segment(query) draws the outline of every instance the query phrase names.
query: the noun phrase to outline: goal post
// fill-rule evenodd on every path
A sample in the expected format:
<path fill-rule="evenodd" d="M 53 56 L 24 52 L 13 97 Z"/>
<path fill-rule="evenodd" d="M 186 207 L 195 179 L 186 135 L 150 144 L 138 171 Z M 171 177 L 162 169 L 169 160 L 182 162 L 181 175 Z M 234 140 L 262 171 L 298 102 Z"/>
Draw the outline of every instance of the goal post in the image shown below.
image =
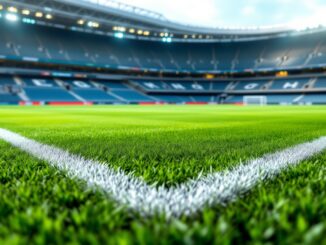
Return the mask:
<path fill-rule="evenodd" d="M 244 96 L 243 99 L 243 104 L 246 105 L 258 105 L 262 106 L 267 105 L 267 97 L 265 96 Z"/>

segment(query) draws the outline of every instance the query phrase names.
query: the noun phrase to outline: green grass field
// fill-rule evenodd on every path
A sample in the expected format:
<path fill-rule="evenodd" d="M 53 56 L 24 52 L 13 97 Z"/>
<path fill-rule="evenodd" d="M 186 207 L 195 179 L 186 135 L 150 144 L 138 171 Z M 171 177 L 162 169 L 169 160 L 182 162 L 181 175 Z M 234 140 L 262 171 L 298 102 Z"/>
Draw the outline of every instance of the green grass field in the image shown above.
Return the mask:
<path fill-rule="evenodd" d="M 164 216 L 149 218 L 140 217 L 136 212 L 129 211 L 113 202 L 109 197 L 98 191 L 87 190 L 83 181 L 68 178 L 66 174 L 0 140 L 0 244 L 171 244 L 175 243 L 194 244 L 252 244 L 326 244 L 326 151 L 296 166 L 289 168 L 273 180 L 261 183 L 244 196 L 229 204 L 206 209 L 194 216 L 168 220 Z M 326 135 L 326 107 L 282 107 L 190 106 L 96 106 L 92 107 L 0 107 L 0 128 L 5 128 L 37 141 L 61 148 L 89 159 L 99 160 L 111 167 L 123 170 L 145 180 L 147 183 L 172 187 L 203 175 L 232 168 L 242 162 Z"/>

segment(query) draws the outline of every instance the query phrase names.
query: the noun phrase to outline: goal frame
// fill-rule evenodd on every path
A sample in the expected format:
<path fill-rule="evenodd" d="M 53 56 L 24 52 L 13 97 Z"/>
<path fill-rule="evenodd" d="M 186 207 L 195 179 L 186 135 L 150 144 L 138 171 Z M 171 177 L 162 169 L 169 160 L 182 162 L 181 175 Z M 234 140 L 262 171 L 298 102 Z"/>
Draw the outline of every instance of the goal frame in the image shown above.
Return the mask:
<path fill-rule="evenodd" d="M 256 105 L 263 106 L 267 105 L 267 97 L 265 96 L 243 96 L 243 104 L 246 105 Z"/>

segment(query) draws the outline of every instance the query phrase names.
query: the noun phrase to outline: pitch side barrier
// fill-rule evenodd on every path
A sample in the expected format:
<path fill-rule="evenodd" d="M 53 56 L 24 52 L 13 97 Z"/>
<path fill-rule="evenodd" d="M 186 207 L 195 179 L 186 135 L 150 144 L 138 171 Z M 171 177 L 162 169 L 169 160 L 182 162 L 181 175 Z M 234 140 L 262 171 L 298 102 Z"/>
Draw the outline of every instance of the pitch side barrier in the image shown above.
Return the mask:
<path fill-rule="evenodd" d="M 98 102 L 60 102 L 62 101 L 54 102 L 56 101 L 46 102 L 42 101 L 42 102 L 39 101 L 29 102 L 22 101 L 18 103 L 0 103 L 0 105 L 9 105 L 30 106 L 86 106 L 107 105 L 140 105 L 145 106 L 166 105 L 216 105 L 219 103 L 209 102 L 182 102 L 178 103 L 160 102 L 140 102 L 120 103 L 114 103 L 106 102 L 108 103 Z M 235 105 L 239 105 L 239 103 L 235 103 Z"/>

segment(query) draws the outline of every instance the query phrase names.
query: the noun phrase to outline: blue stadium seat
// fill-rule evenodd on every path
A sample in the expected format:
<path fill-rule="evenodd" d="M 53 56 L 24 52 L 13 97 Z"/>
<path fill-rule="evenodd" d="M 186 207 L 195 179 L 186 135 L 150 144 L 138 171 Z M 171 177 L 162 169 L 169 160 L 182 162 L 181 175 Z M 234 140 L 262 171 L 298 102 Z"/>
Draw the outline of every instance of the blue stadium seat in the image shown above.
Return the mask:
<path fill-rule="evenodd" d="M 321 88 L 326 89 L 326 77 L 321 77 L 323 78 L 318 78 L 316 82 L 315 83 L 314 88 Z"/>
<path fill-rule="evenodd" d="M 129 102 L 154 102 L 154 100 L 147 96 L 137 92 L 138 91 L 130 90 L 115 90 L 111 92 Z"/>
<path fill-rule="evenodd" d="M 214 81 L 216 82 L 212 82 L 212 90 L 223 91 L 227 88 L 226 87 L 230 84 L 230 82 L 224 81 Z"/>
<path fill-rule="evenodd" d="M 78 95 L 87 101 L 98 102 L 119 102 L 120 100 L 108 94 L 103 91 L 96 89 L 74 89 L 73 91 Z"/>
<path fill-rule="evenodd" d="M 17 95 L 9 93 L 4 93 L 0 91 L 0 104 L 6 104 L 17 103 L 22 100 L 17 96 Z"/>
<path fill-rule="evenodd" d="M 10 85 L 11 86 L 17 85 L 14 81 L 12 76 L 2 76 L 4 77 L 0 77 L 0 86 Z"/>
<path fill-rule="evenodd" d="M 301 103 L 316 104 L 326 104 L 326 94 L 306 94 L 299 102 Z"/>
<path fill-rule="evenodd" d="M 233 90 L 248 90 L 246 91 L 255 90 L 260 90 L 265 83 L 266 85 L 267 81 L 265 80 L 261 80 L 257 81 L 253 80 L 251 81 L 239 81 Z"/>
<path fill-rule="evenodd" d="M 299 96 L 301 96 L 297 94 L 285 95 L 277 94 L 279 95 L 267 95 L 267 103 L 270 104 L 290 104 L 294 103 L 294 99 L 295 99 Z"/>
<path fill-rule="evenodd" d="M 45 101 L 66 102 L 73 102 L 78 101 L 77 99 L 61 88 L 54 88 L 56 87 L 50 88 L 30 87 L 25 87 L 24 90 L 26 94 L 31 101 Z"/>
<path fill-rule="evenodd" d="M 97 83 L 103 85 L 112 90 L 119 89 L 128 89 L 128 87 L 126 85 L 119 81 L 94 81 Z"/>
<path fill-rule="evenodd" d="M 297 79 L 276 79 L 274 80 L 272 86 L 269 88 L 272 90 L 287 90 L 300 89 L 304 88 L 302 87 L 309 82 L 309 79 L 307 78 L 299 78 Z"/>

